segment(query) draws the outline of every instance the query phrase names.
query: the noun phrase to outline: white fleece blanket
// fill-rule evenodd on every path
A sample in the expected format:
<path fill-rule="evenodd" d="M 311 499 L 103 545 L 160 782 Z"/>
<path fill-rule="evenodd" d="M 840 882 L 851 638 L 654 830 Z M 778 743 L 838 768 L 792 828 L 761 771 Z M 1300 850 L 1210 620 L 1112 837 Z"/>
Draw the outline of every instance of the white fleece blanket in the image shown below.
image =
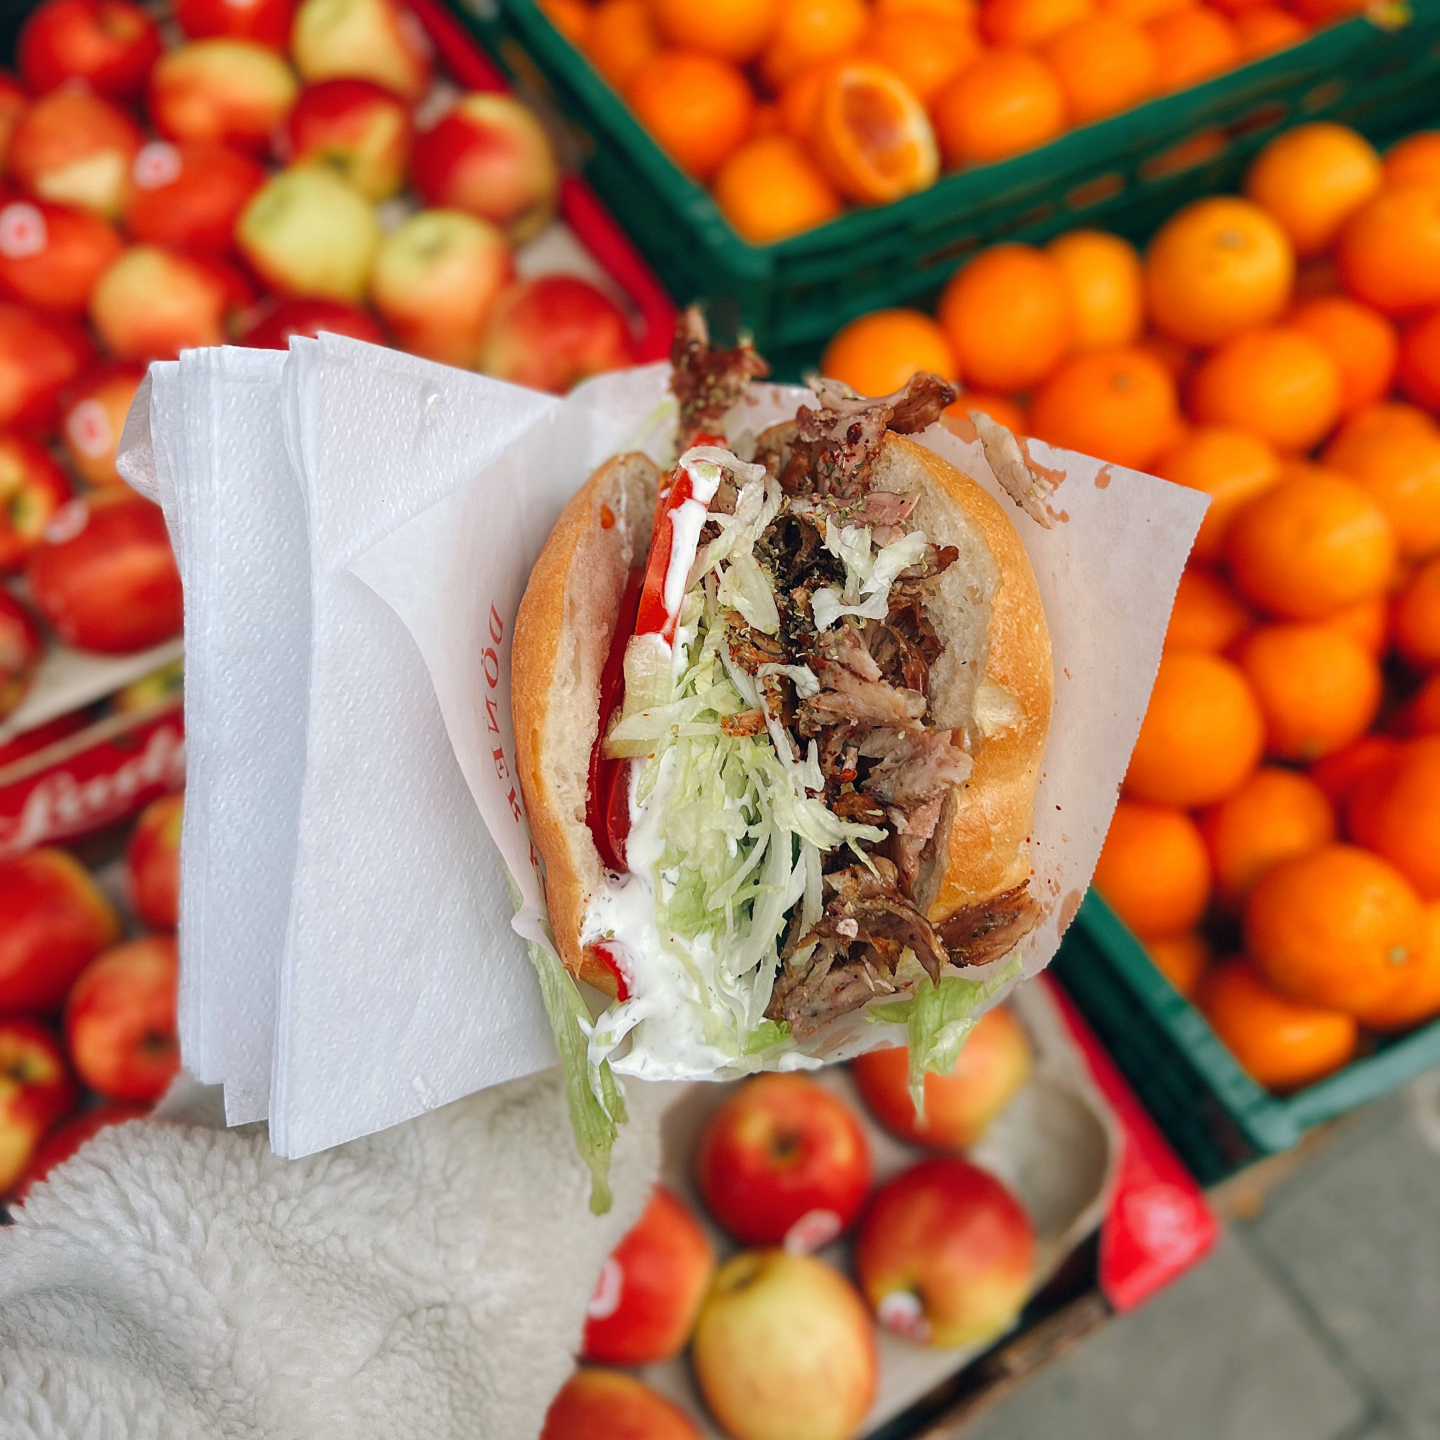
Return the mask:
<path fill-rule="evenodd" d="M 0 1238 L 0 1435 L 6 1440 L 275 1440 L 383 1436 L 387 1440 L 532 1440 L 550 1398 L 569 1373 L 587 1302 L 603 1259 L 638 1214 L 658 1166 L 658 1116 L 664 1087 L 629 1086 L 630 1120 L 614 1153 L 614 1209 L 599 1220 L 588 1212 L 589 1176 L 574 1153 L 557 1071 L 491 1089 L 390 1130 L 296 1162 L 273 1157 L 260 1126 L 231 1132 L 175 1122 L 138 1121 L 103 1132 L 34 1191 Z"/>

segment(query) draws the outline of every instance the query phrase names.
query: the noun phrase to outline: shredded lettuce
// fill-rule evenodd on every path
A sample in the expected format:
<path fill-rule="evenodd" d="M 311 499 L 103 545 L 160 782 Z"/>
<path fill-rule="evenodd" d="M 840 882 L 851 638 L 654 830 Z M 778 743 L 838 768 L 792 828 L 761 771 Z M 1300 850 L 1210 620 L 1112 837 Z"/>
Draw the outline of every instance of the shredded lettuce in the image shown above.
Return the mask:
<path fill-rule="evenodd" d="M 876 551 L 872 549 L 871 527 L 837 526 L 831 517 L 826 518 L 825 547 L 845 565 L 846 579 L 843 595 L 832 586 L 818 590 L 812 598 L 812 611 L 817 630 L 825 630 L 845 614 L 867 619 L 882 620 L 888 615 L 890 586 L 902 572 L 922 559 L 930 542 L 923 531 L 910 532 Z"/>
<path fill-rule="evenodd" d="M 942 976 L 937 986 L 922 980 L 917 983 L 912 998 L 883 1005 L 872 1005 L 866 1013 L 872 1021 L 908 1025 L 907 1043 L 909 1058 L 908 1088 L 918 1116 L 924 1118 L 924 1080 L 927 1073 L 951 1074 L 965 1040 L 976 1022 L 981 1007 L 1021 972 L 1021 958 L 1016 954 L 993 977 L 975 981 L 958 976 Z"/>

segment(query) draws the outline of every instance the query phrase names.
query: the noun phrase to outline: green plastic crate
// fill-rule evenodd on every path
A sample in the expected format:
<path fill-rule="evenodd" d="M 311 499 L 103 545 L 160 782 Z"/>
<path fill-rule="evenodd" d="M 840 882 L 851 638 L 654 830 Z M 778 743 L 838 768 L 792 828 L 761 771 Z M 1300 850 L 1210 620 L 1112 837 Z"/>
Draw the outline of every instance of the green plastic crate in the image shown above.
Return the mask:
<path fill-rule="evenodd" d="M 1308 1129 L 1386 1094 L 1419 1073 L 1440 1064 L 1440 1020 L 1401 1038 L 1380 1042 L 1375 1051 L 1325 1079 L 1281 1099 L 1247 1077 L 1197 1009 L 1179 994 L 1154 966 L 1143 947 L 1096 892 L 1090 892 L 1053 963 L 1054 970 L 1190 1170 L 1204 1185 L 1217 1182 L 1254 1158 L 1292 1148 Z"/>
<path fill-rule="evenodd" d="M 1235 188 L 1247 160 L 1276 130 L 1291 122 L 1322 117 L 1349 123 L 1376 137 L 1401 133 L 1434 113 L 1440 86 L 1440 0 L 1415 0 L 1412 23 L 1391 32 L 1358 18 L 1331 26 L 1295 46 L 1207 83 L 1075 131 L 1019 157 L 943 177 L 932 189 L 887 206 L 852 211 L 821 227 L 770 245 L 754 247 L 737 237 L 705 190 L 682 174 L 653 142 L 618 96 L 530 0 L 450 0 L 462 19 L 510 72 L 518 88 L 567 119 L 586 176 L 658 272 L 676 300 L 710 299 L 719 322 L 746 326 L 781 377 L 813 363 L 838 325 L 875 307 L 926 302 L 967 255 L 1001 238 L 1039 240 L 1078 224 L 1103 226 L 1142 239 L 1181 203 L 1198 193 Z"/>

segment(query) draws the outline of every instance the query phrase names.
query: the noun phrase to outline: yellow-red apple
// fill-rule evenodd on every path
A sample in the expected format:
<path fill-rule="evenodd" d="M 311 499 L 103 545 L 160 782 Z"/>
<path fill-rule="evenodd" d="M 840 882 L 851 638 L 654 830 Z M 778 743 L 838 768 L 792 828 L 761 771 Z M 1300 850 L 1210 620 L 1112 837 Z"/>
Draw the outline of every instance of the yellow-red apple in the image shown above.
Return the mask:
<path fill-rule="evenodd" d="M 143 1107 L 131 1105 L 103 1104 L 74 1115 L 47 1133 L 36 1148 L 15 1191 L 14 1199 L 18 1203 L 23 1201 L 33 1186 L 46 1179 L 52 1170 L 75 1154 L 85 1143 L 106 1128 L 133 1119 L 142 1118 L 149 1112 Z"/>
<path fill-rule="evenodd" d="M 426 94 L 431 80 L 431 45 L 415 17 L 391 0 L 303 0 L 295 16 L 290 42 L 292 58 L 302 77 L 310 83 L 339 78 L 369 79 L 413 103 Z"/>
<path fill-rule="evenodd" d="M 858 1283 L 882 1326 L 917 1343 L 946 1348 L 987 1341 L 1002 1331 L 1017 1316 L 1029 1293 L 1035 1265 L 1035 1242 L 1032 1224 L 1022 1206 L 997 1178 L 961 1157 L 927 1158 L 879 1188 L 856 1234 L 854 1260 Z"/>
<path fill-rule="evenodd" d="M 29 104 L 29 97 L 14 77 L 8 71 L 0 70 L 0 163 L 7 154 L 13 133 Z"/>
<path fill-rule="evenodd" d="M 85 870 L 66 850 L 42 847 L 0 863 L 0 1011 L 21 1011 L 45 1014 L 58 1012 L 73 981 L 90 960 L 119 935 L 119 919 Z"/>
<path fill-rule="evenodd" d="M 36 671 L 45 651 L 45 643 L 38 624 L 23 604 L 6 590 L 0 588 L 0 721 L 14 712 L 30 689 Z"/>
<path fill-rule="evenodd" d="M 125 0 L 45 0 L 28 15 L 17 42 L 17 60 L 21 74 L 32 93 L 44 93 L 72 80 L 84 82 L 93 92 L 124 103 L 140 96 L 151 68 L 162 52 L 161 38 L 155 24 L 140 7 Z"/>
<path fill-rule="evenodd" d="M 19 117 L 5 162 L 19 185 L 38 197 L 57 203 L 77 205 L 112 219 L 119 214 L 133 161 L 145 140 L 136 122 L 119 107 L 86 89 L 66 86 L 40 97 Z"/>
<path fill-rule="evenodd" d="M 27 1016 L 0 1017 L 0 1195 L 9 1192 L 21 1180 L 46 1131 L 75 1107 L 80 1092 L 71 1074 L 57 1036 L 48 1027 Z"/>
<path fill-rule="evenodd" d="M 283 52 L 287 49 L 293 20 L 294 0 L 176 0 L 175 17 L 187 37 L 194 39 L 228 36 L 250 40 Z"/>
<path fill-rule="evenodd" d="M 38 544 L 51 515 L 71 497 L 71 487 L 69 479 L 47 450 L 33 441 L 14 434 L 0 434 L 0 571 L 13 571 L 21 567 Z"/>
<path fill-rule="evenodd" d="M 236 227 L 236 241 L 242 256 L 268 286 L 282 294 L 320 297 L 355 303 L 363 299 L 382 234 L 370 204 L 349 182 L 325 166 L 300 166 L 272 176 L 247 204 Z"/>
<path fill-rule="evenodd" d="M 385 344 L 384 332 L 374 317 L 360 307 L 342 302 L 313 298 L 291 298 L 277 303 L 263 312 L 244 336 L 244 345 L 261 348 L 287 349 L 291 338 L 297 336 L 315 337 L 328 332 L 379 345 Z"/>
<path fill-rule="evenodd" d="M 265 180 L 265 171 L 255 159 L 232 146 L 216 143 L 155 141 L 145 145 L 135 158 L 122 216 L 124 226 L 134 241 L 190 249 L 212 254 L 224 254 L 232 248 L 235 223 L 248 200 Z"/>
<path fill-rule="evenodd" d="M 698 1428 L 682 1410 L 629 1375 L 610 1370 L 579 1369 L 556 1395 L 547 1412 L 539 1440 L 702 1440 Z"/>
<path fill-rule="evenodd" d="M 64 1022 L 66 1042 L 75 1069 L 87 1085 L 110 1100 L 148 1102 L 160 1099 L 179 1066 L 177 1029 L 178 953 L 174 937 L 152 935 L 108 949 L 91 962 L 75 981 L 66 1004 Z"/>
<path fill-rule="evenodd" d="M 927 1074 L 924 1087 L 924 1119 L 917 1117 L 908 1089 L 908 1052 L 905 1046 L 872 1051 L 856 1057 L 850 1066 L 858 1091 L 875 1118 L 890 1131 L 911 1144 L 941 1148 L 973 1146 L 1030 1075 L 1031 1051 L 1025 1032 L 1008 1008 L 1000 1005 L 982 1016 L 966 1039 L 954 1069 L 949 1075 Z"/>
<path fill-rule="evenodd" d="M 86 482 L 97 487 L 123 483 L 115 463 L 119 443 L 128 411 L 145 373 L 143 367 L 132 363 L 111 362 L 88 373 L 69 392 L 62 412 L 61 437 L 71 464 Z"/>
<path fill-rule="evenodd" d="M 0 287 L 17 299 L 47 310 L 83 314 L 97 279 L 124 248 L 124 241 L 113 225 L 101 216 L 87 210 L 40 201 L 17 200 L 0 207 Z"/>
<path fill-rule="evenodd" d="M 324 163 L 334 167 L 370 200 L 382 200 L 396 193 L 402 186 L 414 136 L 409 109 L 393 92 L 368 80 L 342 77 L 305 88 L 277 138 L 276 151 L 286 164 Z"/>
<path fill-rule="evenodd" d="M 510 246 L 499 230 L 484 220 L 457 210 L 425 210 L 413 216 L 385 238 L 379 249 L 371 281 L 372 302 L 403 348 L 443 363 L 472 368 L 477 365 L 484 334 L 496 302 L 514 274 Z"/>
<path fill-rule="evenodd" d="M 699 1316 L 690 1355 L 697 1385 L 720 1426 L 735 1440 L 846 1440 L 857 1433 L 876 1395 L 877 1365 L 873 1327 L 859 1295 L 840 1273 L 817 1258 L 775 1250 L 743 1252 L 722 1265 Z"/>
<path fill-rule="evenodd" d="M 93 325 L 110 352 L 123 360 L 175 359 L 182 349 L 223 344 L 229 336 L 230 324 L 246 299 L 243 279 L 219 261 L 160 246 L 136 245 L 126 250 L 101 277 L 91 296 L 90 314 Z"/>
<path fill-rule="evenodd" d="M 604 1263 L 588 1310 L 581 1357 L 608 1364 L 643 1365 L 669 1359 L 680 1352 L 688 1338 L 715 1269 L 714 1248 L 693 1213 L 665 1187 L 656 1185 L 645 1211 Z"/>
<path fill-rule="evenodd" d="M 224 37 L 193 41 L 165 54 L 150 75 L 149 114 L 157 130 L 168 139 L 202 142 L 229 142 L 251 149 L 266 149 L 277 126 L 284 120 L 295 101 L 299 86 L 293 71 L 272 49 L 252 41 Z"/>
<path fill-rule="evenodd" d="M 58 417 L 60 394 L 94 358 L 93 346 L 82 329 L 66 317 L 41 315 L 23 305 L 0 303 L 0 427 L 14 428 L 26 433 L 50 434 Z"/>
<path fill-rule="evenodd" d="M 135 912 L 144 924 L 155 930 L 172 931 L 177 927 L 180 874 L 180 848 L 183 813 L 183 792 L 177 791 L 151 802 L 138 819 L 127 848 L 125 861 L 128 892 Z"/>
<path fill-rule="evenodd" d="M 532 111 L 512 95 L 480 91 L 465 95 L 433 126 L 415 139 L 411 180 L 429 206 L 466 210 L 499 226 L 518 242 L 536 234 L 554 214 L 560 175 L 558 161 L 551 141 Z"/>
<path fill-rule="evenodd" d="M 811 1079 L 795 1073 L 771 1073 L 747 1081 L 708 1119 L 696 1151 L 696 1181 L 702 1199 L 715 1220 L 741 1243 L 753 1245 L 784 1244 L 792 1250 L 813 1250 L 842 1234 L 858 1215 L 871 1181 L 871 1158 L 868 1143 L 855 1114 L 843 1100 Z"/>
<path fill-rule="evenodd" d="M 481 368 L 485 373 L 518 384 L 562 394 L 589 376 L 626 367 L 633 363 L 628 322 L 619 307 L 590 283 L 575 276 L 555 274 L 515 283 L 501 295 L 491 317 L 481 354 Z"/>

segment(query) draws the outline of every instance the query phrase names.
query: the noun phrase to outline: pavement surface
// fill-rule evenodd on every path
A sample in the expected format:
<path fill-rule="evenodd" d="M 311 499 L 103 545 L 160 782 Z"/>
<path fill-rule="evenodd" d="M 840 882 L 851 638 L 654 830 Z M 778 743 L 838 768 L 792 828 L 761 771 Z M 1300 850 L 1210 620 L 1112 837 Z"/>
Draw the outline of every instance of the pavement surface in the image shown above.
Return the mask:
<path fill-rule="evenodd" d="M 1222 1240 L 1207 1260 L 1139 1310 L 1111 1321 L 961 1430 L 962 1440 L 1440 1440 L 1440 1072 L 1432 1072 L 1403 1092 L 1343 1120 L 1306 1159 L 1261 1196 L 1230 1191 L 1221 1197 L 1231 1211 Z"/>

